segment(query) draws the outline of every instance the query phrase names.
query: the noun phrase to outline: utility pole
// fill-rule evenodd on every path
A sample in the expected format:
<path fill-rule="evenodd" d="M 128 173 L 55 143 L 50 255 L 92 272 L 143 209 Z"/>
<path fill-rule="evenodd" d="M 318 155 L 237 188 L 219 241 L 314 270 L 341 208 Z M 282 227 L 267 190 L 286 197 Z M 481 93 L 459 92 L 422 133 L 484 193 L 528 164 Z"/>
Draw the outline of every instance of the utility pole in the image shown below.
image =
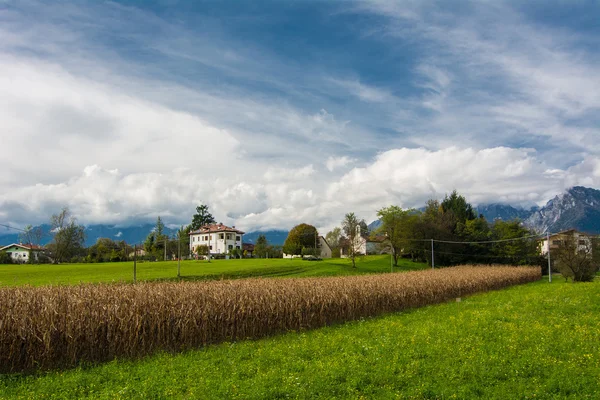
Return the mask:
<path fill-rule="evenodd" d="M 551 260 L 550 247 L 550 236 L 548 231 L 547 234 L 547 239 L 548 253 L 547 251 L 548 259 L 548 265 L 549 283 L 553 282 L 552 281 Z"/>
<path fill-rule="evenodd" d="M 433 270 L 435 265 L 434 260 L 434 239 L 431 239 L 431 260 L 432 268 Z"/>
<path fill-rule="evenodd" d="M 164 242 L 164 256 L 163 261 L 166 261 L 167 260 L 166 256 L 167 252 L 167 237 L 165 237 Z"/>
<path fill-rule="evenodd" d="M 133 282 L 136 283 L 136 274 L 137 250 L 137 244 L 134 244 L 134 258 L 133 275 Z"/>

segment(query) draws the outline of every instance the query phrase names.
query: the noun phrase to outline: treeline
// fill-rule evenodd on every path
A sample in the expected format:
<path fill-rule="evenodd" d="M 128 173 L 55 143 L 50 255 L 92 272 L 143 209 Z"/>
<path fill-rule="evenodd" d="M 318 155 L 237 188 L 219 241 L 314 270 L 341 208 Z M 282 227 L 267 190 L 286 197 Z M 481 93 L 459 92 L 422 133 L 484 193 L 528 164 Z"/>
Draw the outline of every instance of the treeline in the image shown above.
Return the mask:
<path fill-rule="evenodd" d="M 395 206 L 386 207 L 377 212 L 382 224 L 375 232 L 386 237 L 385 245 L 389 246 L 396 264 L 398 257 L 409 257 L 416 261 L 432 263 L 432 239 L 436 239 L 433 243 L 433 256 L 435 265 L 443 266 L 476 263 L 523 265 L 535 265 L 543 262 L 538 250 L 538 242 L 533 237 L 534 233 L 522 225 L 519 220 L 507 221 L 498 220 L 491 223 L 481 215 L 477 215 L 474 209 L 464 197 L 454 191 L 441 201 L 429 200 L 424 210 L 405 209 Z"/>

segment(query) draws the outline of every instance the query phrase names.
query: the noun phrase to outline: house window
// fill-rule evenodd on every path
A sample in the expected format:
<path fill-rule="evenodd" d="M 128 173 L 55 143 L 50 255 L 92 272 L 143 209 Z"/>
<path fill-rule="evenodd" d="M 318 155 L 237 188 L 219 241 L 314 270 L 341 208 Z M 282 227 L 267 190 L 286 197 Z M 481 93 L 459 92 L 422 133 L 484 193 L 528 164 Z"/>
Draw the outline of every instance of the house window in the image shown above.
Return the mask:
<path fill-rule="evenodd" d="M 562 241 L 560 240 L 553 240 L 552 243 L 554 245 L 561 245 L 562 243 Z"/>
<path fill-rule="evenodd" d="M 579 245 L 586 245 L 586 241 L 582 239 L 579 240 Z"/>
<path fill-rule="evenodd" d="M 240 241 L 241 239 L 241 237 L 240 236 L 236 236 L 236 241 Z"/>
<path fill-rule="evenodd" d="M 233 249 L 233 245 L 228 245 L 228 249 L 230 250 Z"/>
<path fill-rule="evenodd" d="M 224 234 L 220 233 L 222 234 L 219 234 L 219 239 L 223 240 L 224 238 Z"/>
<path fill-rule="evenodd" d="M 210 244 L 209 249 L 212 250 L 213 248 L 212 244 L 211 246 Z"/>
<path fill-rule="evenodd" d="M 236 249 L 240 249 L 240 246 L 236 246 Z"/>

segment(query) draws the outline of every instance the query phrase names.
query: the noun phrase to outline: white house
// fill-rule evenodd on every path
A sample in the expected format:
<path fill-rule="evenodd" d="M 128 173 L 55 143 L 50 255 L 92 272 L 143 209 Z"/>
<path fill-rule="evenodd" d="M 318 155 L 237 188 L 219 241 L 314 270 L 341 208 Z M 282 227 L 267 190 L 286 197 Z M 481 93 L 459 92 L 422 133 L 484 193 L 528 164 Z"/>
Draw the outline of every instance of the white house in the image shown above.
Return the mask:
<path fill-rule="evenodd" d="M 581 232 L 579 232 L 574 229 L 563 231 L 549 236 L 549 242 L 547 238 L 540 240 L 540 251 L 541 255 L 546 255 L 548 251 L 559 247 L 565 243 L 565 241 L 571 238 L 574 240 L 579 250 L 584 250 L 588 249 L 591 251 L 592 240 L 591 236 Z"/>
<path fill-rule="evenodd" d="M 0 251 L 3 251 L 11 255 L 13 262 L 18 263 L 27 263 L 29 260 L 30 252 L 31 252 L 33 259 L 36 260 L 38 259 L 38 254 L 43 250 L 40 246 L 24 244 L 18 244 L 14 243 L 0 248 Z"/>
<path fill-rule="evenodd" d="M 234 249 L 242 249 L 243 232 L 235 228 L 235 226 L 229 227 L 220 223 L 218 224 L 211 224 L 205 225 L 196 230 L 189 233 L 190 237 L 190 253 L 196 253 L 196 248 L 201 245 L 207 245 L 211 254 L 227 254 Z"/>
<path fill-rule="evenodd" d="M 357 255 L 383 254 L 388 251 L 382 248 L 382 244 L 388 239 L 384 236 L 378 236 L 370 237 L 361 233 L 361 229 L 358 225 L 354 239 L 354 249 Z M 343 237 L 340 240 L 340 258 L 348 258 L 350 251 L 350 239 Z"/>

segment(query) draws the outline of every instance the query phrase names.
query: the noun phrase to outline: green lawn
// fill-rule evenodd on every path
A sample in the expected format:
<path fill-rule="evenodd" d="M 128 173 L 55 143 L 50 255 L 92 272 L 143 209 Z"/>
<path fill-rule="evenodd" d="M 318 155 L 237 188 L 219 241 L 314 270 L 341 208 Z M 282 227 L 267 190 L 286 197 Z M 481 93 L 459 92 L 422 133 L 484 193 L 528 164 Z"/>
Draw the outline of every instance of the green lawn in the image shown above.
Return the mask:
<path fill-rule="evenodd" d="M 306 261 L 299 259 L 250 259 L 201 261 L 181 261 L 181 279 L 188 280 L 257 277 L 294 277 L 348 275 L 371 273 L 382 273 L 390 271 L 390 257 L 387 255 L 362 257 L 357 260 L 357 268 L 353 269 L 348 259 L 328 259 L 321 261 Z M 131 282 L 133 278 L 133 262 L 118 262 L 116 263 L 81 264 L 41 265 L 0 265 L 0 286 L 64 284 L 76 284 L 86 282 Z M 137 262 L 137 279 L 146 281 L 177 279 L 177 261 L 165 262 Z M 405 271 L 427 268 L 427 265 L 399 259 L 399 267 L 393 271 Z"/>
<path fill-rule="evenodd" d="M 600 388 L 600 282 L 572 284 L 556 278 L 551 285 L 545 281 L 474 296 L 453 302 L 307 332 L 291 333 L 262 340 L 222 344 L 180 354 L 159 354 L 139 361 L 116 361 L 92 367 L 26 376 L 16 375 L 0 377 L 0 398 L 199 398 L 216 399 L 331 398 L 502 399 L 532 398 L 549 399 L 597 399 Z"/>

